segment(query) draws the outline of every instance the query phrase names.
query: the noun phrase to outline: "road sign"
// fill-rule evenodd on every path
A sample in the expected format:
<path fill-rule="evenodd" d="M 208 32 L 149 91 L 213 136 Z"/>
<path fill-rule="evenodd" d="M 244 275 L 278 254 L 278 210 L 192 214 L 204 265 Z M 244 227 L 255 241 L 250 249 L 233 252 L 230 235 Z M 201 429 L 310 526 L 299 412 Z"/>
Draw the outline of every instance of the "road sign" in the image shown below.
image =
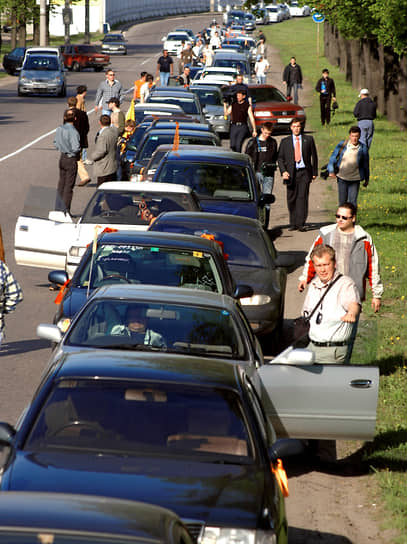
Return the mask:
<path fill-rule="evenodd" d="M 322 13 L 316 12 L 312 15 L 313 22 L 314 21 L 316 23 L 320 23 L 324 22 L 325 18 L 325 17 Z"/>

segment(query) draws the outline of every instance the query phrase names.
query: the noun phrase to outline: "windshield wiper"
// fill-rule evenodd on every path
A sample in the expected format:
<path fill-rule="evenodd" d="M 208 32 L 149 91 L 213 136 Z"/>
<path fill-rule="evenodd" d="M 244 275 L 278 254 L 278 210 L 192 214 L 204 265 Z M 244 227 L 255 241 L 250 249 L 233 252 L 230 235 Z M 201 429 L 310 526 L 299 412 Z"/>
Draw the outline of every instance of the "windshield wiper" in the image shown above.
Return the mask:
<path fill-rule="evenodd" d="M 119 344 L 95 345 L 94 346 L 90 345 L 86 345 L 86 347 L 93 347 L 99 349 L 114 349 L 126 350 L 149 351 L 167 351 L 167 347 L 160 347 L 149 345 L 138 343 L 134 344 L 124 343 Z"/>

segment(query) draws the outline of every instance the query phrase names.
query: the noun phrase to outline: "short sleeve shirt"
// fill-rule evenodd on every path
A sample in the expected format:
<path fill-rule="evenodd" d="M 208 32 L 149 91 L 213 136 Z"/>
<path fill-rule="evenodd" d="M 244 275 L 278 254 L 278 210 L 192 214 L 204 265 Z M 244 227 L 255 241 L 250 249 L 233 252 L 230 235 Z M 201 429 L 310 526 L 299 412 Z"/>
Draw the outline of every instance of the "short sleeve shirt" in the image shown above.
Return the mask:
<path fill-rule="evenodd" d="M 169 56 L 162 56 L 159 58 L 157 62 L 160 67 L 160 72 L 171 72 L 170 67 L 173 62 L 172 58 L 168 55 Z"/>

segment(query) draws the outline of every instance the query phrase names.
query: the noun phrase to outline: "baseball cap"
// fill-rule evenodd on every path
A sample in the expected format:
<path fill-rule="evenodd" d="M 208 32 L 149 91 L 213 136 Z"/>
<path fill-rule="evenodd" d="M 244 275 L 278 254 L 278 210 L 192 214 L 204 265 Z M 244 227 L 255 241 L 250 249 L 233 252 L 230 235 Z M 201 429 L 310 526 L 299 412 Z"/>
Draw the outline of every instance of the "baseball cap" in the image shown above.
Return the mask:
<path fill-rule="evenodd" d="M 359 97 L 363 95 L 369 95 L 369 92 L 367 88 L 364 88 L 360 90 Z"/>

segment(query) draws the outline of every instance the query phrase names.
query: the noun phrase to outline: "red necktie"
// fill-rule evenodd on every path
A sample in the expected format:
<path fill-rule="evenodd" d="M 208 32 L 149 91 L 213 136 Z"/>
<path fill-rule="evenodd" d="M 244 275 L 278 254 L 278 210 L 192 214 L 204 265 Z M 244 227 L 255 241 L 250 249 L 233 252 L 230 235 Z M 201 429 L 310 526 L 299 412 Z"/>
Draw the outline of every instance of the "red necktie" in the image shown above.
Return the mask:
<path fill-rule="evenodd" d="M 295 162 L 297 163 L 301 161 L 301 149 L 299 136 L 296 136 L 295 149 Z"/>

